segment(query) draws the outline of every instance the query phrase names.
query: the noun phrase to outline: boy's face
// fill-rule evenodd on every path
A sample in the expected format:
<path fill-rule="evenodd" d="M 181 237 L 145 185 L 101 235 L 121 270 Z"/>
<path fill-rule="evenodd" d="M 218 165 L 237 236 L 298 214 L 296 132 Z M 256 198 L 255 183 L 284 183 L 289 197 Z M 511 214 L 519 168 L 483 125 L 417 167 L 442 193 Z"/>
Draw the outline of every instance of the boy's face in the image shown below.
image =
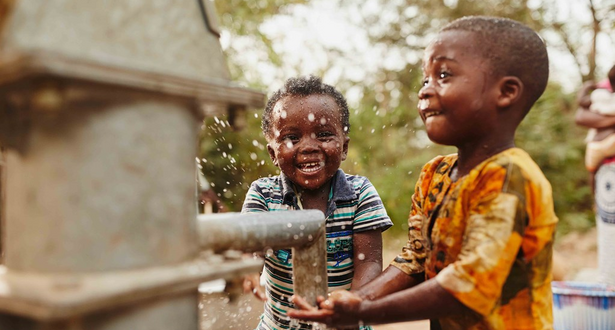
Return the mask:
<path fill-rule="evenodd" d="M 346 159 L 349 139 L 342 126 L 340 110 L 334 99 L 327 95 L 310 95 L 305 97 L 298 96 L 284 97 L 277 102 L 272 112 L 270 136 L 266 137 L 268 141 L 268 151 L 274 163 L 294 183 L 307 190 L 314 190 L 320 188 L 330 180 L 336 172 L 342 161 Z"/>
<path fill-rule="evenodd" d="M 440 144 L 457 146 L 478 141 L 485 135 L 485 130 L 492 129 L 496 124 L 496 84 L 490 72 L 489 63 L 477 50 L 480 45 L 477 38 L 470 32 L 453 30 L 440 33 L 435 40 L 426 48 L 423 60 L 423 85 L 419 93 L 418 111 L 424 122 L 428 136 L 433 141 Z"/>

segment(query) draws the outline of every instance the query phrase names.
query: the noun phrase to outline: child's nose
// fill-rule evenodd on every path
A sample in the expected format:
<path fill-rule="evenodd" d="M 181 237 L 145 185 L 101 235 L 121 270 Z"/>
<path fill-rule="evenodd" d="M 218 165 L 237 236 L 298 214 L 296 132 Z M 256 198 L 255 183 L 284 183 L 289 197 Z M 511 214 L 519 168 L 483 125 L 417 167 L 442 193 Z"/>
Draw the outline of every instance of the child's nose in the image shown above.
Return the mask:
<path fill-rule="evenodd" d="M 308 137 L 310 138 L 306 138 L 302 139 L 298 147 L 299 147 L 299 151 L 305 153 L 313 152 L 318 150 L 318 141 L 316 138 Z"/>
<path fill-rule="evenodd" d="M 431 83 L 429 82 L 428 82 L 419 90 L 418 94 L 418 98 L 420 99 L 424 99 L 428 98 L 433 95 L 434 91 L 434 89 Z"/>

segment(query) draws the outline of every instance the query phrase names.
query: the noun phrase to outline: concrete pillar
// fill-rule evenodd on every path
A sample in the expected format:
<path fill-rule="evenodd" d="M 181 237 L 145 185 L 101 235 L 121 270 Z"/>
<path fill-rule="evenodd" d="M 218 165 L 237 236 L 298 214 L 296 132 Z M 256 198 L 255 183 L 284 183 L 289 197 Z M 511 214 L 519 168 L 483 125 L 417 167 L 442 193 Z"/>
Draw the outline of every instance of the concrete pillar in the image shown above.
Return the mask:
<path fill-rule="evenodd" d="M 230 279 L 260 269 L 263 263 L 200 255 L 196 229 L 195 162 L 198 132 L 203 116 L 228 112 L 236 115 L 251 106 L 263 106 L 263 93 L 232 86 L 212 19 L 211 0 L 116 0 L 94 1 L 72 0 L 0 0 L 0 145 L 5 146 L 5 180 L 0 181 L 0 189 L 5 190 L 0 231 L 5 263 L 0 268 L 0 329 L 93 330 L 164 329 L 193 330 L 198 328 L 197 289 L 199 283 L 218 278 Z"/>
<path fill-rule="evenodd" d="M 177 263 L 196 256 L 194 176 L 197 132 L 199 121 L 193 110 L 178 103 L 117 90 L 113 101 L 105 104 L 68 105 L 43 119 L 31 121 L 20 146 L 7 152 L 7 166 L 12 170 L 5 183 L 8 190 L 6 216 L 9 221 L 6 226 L 6 266 L 14 270 L 48 272 L 101 271 L 134 268 Z M 17 111 L 42 111 L 39 109 L 21 109 Z"/>

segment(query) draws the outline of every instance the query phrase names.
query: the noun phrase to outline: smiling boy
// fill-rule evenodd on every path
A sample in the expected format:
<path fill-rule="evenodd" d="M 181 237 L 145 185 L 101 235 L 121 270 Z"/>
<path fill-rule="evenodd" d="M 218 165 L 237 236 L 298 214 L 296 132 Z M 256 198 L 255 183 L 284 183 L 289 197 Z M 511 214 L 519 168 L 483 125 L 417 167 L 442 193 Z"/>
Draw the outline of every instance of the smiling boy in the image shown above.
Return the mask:
<path fill-rule="evenodd" d="M 378 275 L 382 270 L 382 241 L 381 232 L 393 225 L 376 190 L 366 177 L 345 174 L 339 167 L 346 158 L 348 150 L 350 124 L 347 104 L 342 94 L 315 76 L 288 79 L 283 88 L 274 93 L 268 102 L 262 118 L 262 128 L 268 143 L 267 149 L 273 162 L 280 170 L 280 176 L 261 178 L 252 183 L 241 212 L 261 212 L 306 209 L 319 209 L 326 215 L 327 270 L 329 290 L 357 288 Z M 256 296 L 266 301 L 265 312 L 258 326 L 258 330 L 281 329 L 311 329 L 311 325 L 303 322 L 293 324 L 286 315 L 286 311 L 293 307 L 289 300 L 293 293 L 292 260 L 291 250 L 279 250 L 265 258 L 266 297 L 259 294 L 257 285 L 258 279 L 244 280 L 244 288 L 247 292 L 256 289 Z"/>
<path fill-rule="evenodd" d="M 423 167 L 412 199 L 413 203 L 409 218 L 409 240 L 402 252 L 381 275 L 358 290 L 350 292 L 335 291 L 328 299 L 319 299 L 321 310 L 307 305 L 299 296 L 294 298 L 295 303 L 304 310 L 288 312 L 291 317 L 338 326 L 387 323 L 431 318 L 431 329 L 552 329 L 551 263 L 553 238 L 557 221 L 553 208 L 551 186 L 529 155 L 514 145 L 515 130 L 545 88 L 548 80 L 548 56 L 542 39 L 526 25 L 508 19 L 488 17 L 465 17 L 452 22 L 443 28 L 425 51 L 423 59 L 423 85 L 419 92 L 418 110 L 430 139 L 436 143 L 455 146 L 458 154 L 437 157 Z"/>

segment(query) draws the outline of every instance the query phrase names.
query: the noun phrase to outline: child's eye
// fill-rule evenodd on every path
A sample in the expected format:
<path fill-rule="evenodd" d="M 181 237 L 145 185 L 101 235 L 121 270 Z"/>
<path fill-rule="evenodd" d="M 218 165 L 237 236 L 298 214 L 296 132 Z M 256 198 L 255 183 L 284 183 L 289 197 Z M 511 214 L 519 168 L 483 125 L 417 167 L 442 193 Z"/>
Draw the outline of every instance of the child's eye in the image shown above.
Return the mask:
<path fill-rule="evenodd" d="M 427 78 L 423 78 L 422 85 L 422 86 L 426 86 L 429 82 L 429 79 Z"/>
<path fill-rule="evenodd" d="M 298 136 L 294 135 L 286 135 L 283 137 L 283 141 L 286 143 L 289 142 L 293 143 L 298 141 Z"/>
<path fill-rule="evenodd" d="M 443 79 L 447 78 L 451 76 L 450 72 L 446 71 L 443 71 L 439 73 L 439 78 L 442 79 Z"/>
<path fill-rule="evenodd" d="M 320 139 L 326 139 L 334 135 L 332 134 L 334 133 L 328 132 L 321 132 L 317 134 L 317 137 Z"/>

